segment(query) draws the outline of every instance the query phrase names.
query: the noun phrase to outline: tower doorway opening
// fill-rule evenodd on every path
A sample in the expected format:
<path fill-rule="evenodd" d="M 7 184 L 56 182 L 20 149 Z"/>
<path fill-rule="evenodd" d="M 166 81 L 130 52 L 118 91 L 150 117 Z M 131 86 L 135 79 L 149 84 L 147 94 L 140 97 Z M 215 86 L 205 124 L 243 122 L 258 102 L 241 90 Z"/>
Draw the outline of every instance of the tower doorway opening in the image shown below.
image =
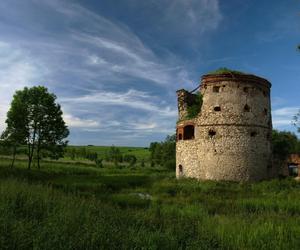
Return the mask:
<path fill-rule="evenodd" d="M 180 164 L 178 167 L 179 176 L 180 175 L 184 174 L 183 173 L 183 166 Z"/>

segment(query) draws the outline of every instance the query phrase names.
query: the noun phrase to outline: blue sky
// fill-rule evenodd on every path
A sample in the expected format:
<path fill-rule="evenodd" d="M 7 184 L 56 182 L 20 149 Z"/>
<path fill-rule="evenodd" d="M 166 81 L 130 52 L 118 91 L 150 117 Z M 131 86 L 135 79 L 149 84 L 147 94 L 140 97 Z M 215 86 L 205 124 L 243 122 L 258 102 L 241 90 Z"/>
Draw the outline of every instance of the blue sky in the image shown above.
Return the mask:
<path fill-rule="evenodd" d="M 13 93 L 25 86 L 44 85 L 56 94 L 64 112 L 64 116 L 71 131 L 69 139 L 71 144 L 119 145 L 146 146 L 152 141 L 162 140 L 169 134 L 174 133 L 177 116 L 177 103 L 175 91 L 180 88 L 193 89 L 198 85 L 201 75 L 220 67 L 226 67 L 251 73 L 267 78 L 272 84 L 273 127 L 278 129 L 295 131 L 290 122 L 292 117 L 300 107 L 299 95 L 300 91 L 300 53 L 295 49 L 300 41 L 300 2 L 295 0 L 259 0 L 230 0 L 226 1 L 214 0 L 99 0 L 1 0 L 0 5 L 0 131 L 5 127 L 4 121 Z"/>

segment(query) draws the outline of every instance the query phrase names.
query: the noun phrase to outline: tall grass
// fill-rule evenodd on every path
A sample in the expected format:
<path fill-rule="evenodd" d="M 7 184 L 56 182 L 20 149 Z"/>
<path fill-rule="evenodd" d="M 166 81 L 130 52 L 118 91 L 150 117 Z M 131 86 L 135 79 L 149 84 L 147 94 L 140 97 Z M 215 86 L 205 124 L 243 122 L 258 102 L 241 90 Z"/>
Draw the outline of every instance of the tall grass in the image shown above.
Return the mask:
<path fill-rule="evenodd" d="M 100 169 L 78 165 L 46 163 L 41 170 L 26 171 L 22 161 L 17 161 L 17 169 L 10 169 L 4 160 L 0 164 L 0 249 L 299 249 L 300 243 L 300 184 L 292 179 L 276 180 L 257 183 L 241 183 L 186 180 L 176 181 L 172 174 L 158 169 L 147 169 L 136 170 L 104 168 Z"/>

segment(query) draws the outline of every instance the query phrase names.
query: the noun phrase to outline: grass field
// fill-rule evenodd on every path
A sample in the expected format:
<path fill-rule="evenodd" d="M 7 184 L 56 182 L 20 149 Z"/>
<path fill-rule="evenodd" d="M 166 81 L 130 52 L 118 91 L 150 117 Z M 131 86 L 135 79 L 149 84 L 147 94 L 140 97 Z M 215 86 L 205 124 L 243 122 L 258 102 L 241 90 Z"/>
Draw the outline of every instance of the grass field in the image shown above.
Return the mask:
<path fill-rule="evenodd" d="M 275 180 L 256 183 L 240 183 L 185 180 L 177 181 L 174 177 L 174 173 L 160 168 L 117 168 L 110 166 L 99 168 L 85 164 L 43 162 L 41 170 L 34 169 L 26 171 L 26 161 L 18 160 L 14 169 L 9 168 L 9 160 L 2 158 L 0 162 L 0 249 L 7 249 L 300 249 L 300 183 L 292 179 Z"/>

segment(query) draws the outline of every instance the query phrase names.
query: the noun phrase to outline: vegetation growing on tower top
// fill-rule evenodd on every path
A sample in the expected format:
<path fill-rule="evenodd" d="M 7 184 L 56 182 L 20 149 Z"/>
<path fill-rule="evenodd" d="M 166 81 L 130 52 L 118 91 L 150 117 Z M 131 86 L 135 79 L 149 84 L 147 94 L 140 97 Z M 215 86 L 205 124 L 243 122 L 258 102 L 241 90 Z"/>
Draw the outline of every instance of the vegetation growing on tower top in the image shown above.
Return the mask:
<path fill-rule="evenodd" d="M 199 113 L 201 110 L 202 104 L 203 100 L 202 102 L 202 97 L 200 93 L 199 93 L 192 95 L 194 96 L 194 100 L 192 104 L 187 107 L 187 117 L 185 118 L 190 119 L 192 119 L 196 117 Z"/>
<path fill-rule="evenodd" d="M 227 73 L 232 74 L 238 74 L 242 75 L 247 73 L 239 71 L 229 69 L 225 67 L 222 67 L 218 69 L 207 73 L 210 74 L 229 74 Z"/>

